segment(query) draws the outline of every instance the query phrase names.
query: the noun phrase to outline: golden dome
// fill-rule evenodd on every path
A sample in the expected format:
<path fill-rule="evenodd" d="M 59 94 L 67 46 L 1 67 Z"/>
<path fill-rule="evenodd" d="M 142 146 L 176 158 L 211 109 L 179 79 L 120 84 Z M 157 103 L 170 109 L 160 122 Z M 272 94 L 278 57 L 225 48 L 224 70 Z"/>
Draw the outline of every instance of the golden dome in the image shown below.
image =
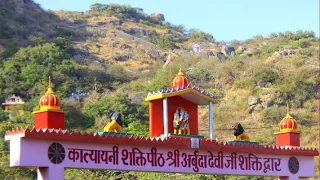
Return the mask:
<path fill-rule="evenodd" d="M 45 94 L 40 99 L 39 106 L 40 104 L 40 111 L 43 110 L 60 110 L 60 103 L 61 105 L 59 98 L 55 94 L 51 87 L 51 79 L 49 76 L 49 85 L 48 89 Z"/>

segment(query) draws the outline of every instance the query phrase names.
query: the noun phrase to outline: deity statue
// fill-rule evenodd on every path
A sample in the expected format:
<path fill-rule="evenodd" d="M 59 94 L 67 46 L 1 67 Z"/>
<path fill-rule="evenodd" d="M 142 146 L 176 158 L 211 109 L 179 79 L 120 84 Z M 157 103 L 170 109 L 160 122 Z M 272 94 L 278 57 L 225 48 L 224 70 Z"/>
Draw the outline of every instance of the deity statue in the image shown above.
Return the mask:
<path fill-rule="evenodd" d="M 174 130 L 174 134 L 186 134 L 190 135 L 189 120 L 189 115 L 187 111 L 185 111 L 185 109 L 181 107 L 180 107 L 175 111 L 174 115 L 173 126 Z"/>

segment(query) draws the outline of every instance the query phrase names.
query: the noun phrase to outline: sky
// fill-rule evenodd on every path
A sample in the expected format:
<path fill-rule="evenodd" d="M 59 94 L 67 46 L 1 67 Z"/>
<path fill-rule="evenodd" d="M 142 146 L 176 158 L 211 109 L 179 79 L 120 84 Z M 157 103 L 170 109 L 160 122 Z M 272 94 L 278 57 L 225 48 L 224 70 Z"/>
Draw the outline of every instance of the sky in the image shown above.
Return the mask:
<path fill-rule="evenodd" d="M 129 5 L 133 7 L 138 7 L 143 9 L 146 14 L 157 13 L 162 13 L 167 21 L 175 25 L 183 25 L 188 29 L 198 29 L 204 32 L 212 34 L 217 41 L 245 40 L 258 35 L 268 36 L 270 33 L 277 32 L 304 30 L 311 30 L 315 32 L 317 37 L 319 37 L 319 0 L 265 0 L 261 1 L 253 0 L 198 0 L 194 1 L 188 0 L 102 0 L 33 0 L 41 5 L 43 9 L 60 10 L 81 11 L 85 12 L 92 4 L 97 3 L 110 4 L 114 3 L 124 5 Z"/>

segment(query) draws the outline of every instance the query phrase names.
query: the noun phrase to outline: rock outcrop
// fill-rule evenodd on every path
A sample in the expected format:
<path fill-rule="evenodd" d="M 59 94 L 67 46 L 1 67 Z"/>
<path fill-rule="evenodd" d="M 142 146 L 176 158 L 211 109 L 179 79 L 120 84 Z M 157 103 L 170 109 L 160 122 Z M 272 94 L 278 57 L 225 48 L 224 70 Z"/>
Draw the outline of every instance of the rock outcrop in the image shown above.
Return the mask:
<path fill-rule="evenodd" d="M 272 58 L 283 58 L 291 55 L 295 55 L 297 53 L 295 52 L 297 51 L 288 49 L 284 49 L 273 53 L 271 57 Z"/>
<path fill-rule="evenodd" d="M 220 52 L 221 51 L 225 56 L 234 56 L 235 54 L 235 48 L 231 46 L 222 45 L 221 48 Z"/>
<path fill-rule="evenodd" d="M 155 20 L 158 21 L 162 22 L 165 21 L 164 15 L 160 13 L 152 13 L 150 17 Z"/>

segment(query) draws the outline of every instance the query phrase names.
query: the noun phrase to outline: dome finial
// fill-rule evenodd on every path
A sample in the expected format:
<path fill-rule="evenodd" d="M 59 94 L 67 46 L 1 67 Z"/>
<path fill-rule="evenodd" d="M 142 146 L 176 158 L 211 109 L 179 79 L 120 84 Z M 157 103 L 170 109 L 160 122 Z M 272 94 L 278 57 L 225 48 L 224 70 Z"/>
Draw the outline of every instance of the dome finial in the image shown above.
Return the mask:
<path fill-rule="evenodd" d="M 52 84 L 51 80 L 51 76 L 49 76 L 48 85 L 48 89 L 45 94 L 54 94 L 54 92 L 51 87 L 51 82 Z"/>
<path fill-rule="evenodd" d="M 289 112 L 290 112 L 290 110 L 288 102 L 287 101 L 286 110 L 287 112 L 285 118 L 292 119 L 292 118 Z"/>
<path fill-rule="evenodd" d="M 51 76 L 49 76 L 49 79 L 48 82 L 49 80 L 48 85 L 49 87 L 47 88 L 51 88 Z"/>
<path fill-rule="evenodd" d="M 182 68 L 180 66 L 179 71 L 177 75 L 178 76 L 184 76 L 183 71 L 182 73 Z"/>

